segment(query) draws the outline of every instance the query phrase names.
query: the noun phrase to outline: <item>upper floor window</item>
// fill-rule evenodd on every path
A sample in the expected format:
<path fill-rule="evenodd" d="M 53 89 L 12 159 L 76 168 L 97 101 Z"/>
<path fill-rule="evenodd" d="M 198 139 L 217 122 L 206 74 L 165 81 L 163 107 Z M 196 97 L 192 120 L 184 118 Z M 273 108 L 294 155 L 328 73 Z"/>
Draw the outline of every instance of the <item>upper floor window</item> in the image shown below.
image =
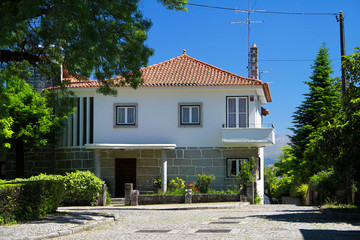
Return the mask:
<path fill-rule="evenodd" d="M 136 127 L 137 125 L 137 104 L 115 104 L 115 127 Z"/>
<path fill-rule="evenodd" d="M 248 127 L 248 110 L 247 97 L 227 97 L 227 127 L 233 128 L 237 128 Z"/>
<path fill-rule="evenodd" d="M 179 118 L 180 116 L 179 122 L 181 126 L 201 126 L 201 103 L 180 103 L 179 106 Z"/>

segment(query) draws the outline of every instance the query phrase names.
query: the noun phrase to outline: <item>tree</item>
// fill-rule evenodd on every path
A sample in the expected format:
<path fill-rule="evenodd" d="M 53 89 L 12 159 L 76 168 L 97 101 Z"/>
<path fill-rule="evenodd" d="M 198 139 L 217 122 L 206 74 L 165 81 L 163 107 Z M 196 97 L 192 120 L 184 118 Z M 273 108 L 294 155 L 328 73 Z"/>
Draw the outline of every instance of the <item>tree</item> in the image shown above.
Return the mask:
<path fill-rule="evenodd" d="M 147 37 L 147 32 L 151 26 L 151 21 L 143 17 L 142 13 L 138 8 L 141 0 L 124 0 L 120 1 L 104 0 L 85 1 L 81 0 L 3 0 L 0 4 L 0 63 L 20 62 L 24 60 L 46 72 L 50 69 L 53 76 L 59 76 L 59 64 L 63 64 L 72 75 L 88 77 L 93 73 L 98 80 L 110 79 L 115 75 L 124 77 L 119 81 L 109 81 L 103 82 L 103 93 L 114 93 L 110 86 L 118 86 L 127 83 L 136 88 L 141 81 L 141 73 L 139 69 L 147 64 L 149 58 L 154 52 L 144 44 Z M 167 9 L 186 10 L 187 0 L 159 0 Z"/>
<path fill-rule="evenodd" d="M 295 133 L 291 138 L 291 145 L 292 153 L 296 162 L 297 170 L 295 175 L 301 183 L 306 183 L 312 175 L 316 173 L 322 169 L 327 163 L 319 162 L 314 155 L 304 155 L 308 145 L 314 137 L 313 133 L 317 131 L 318 128 L 328 125 L 329 120 L 333 118 L 340 110 L 341 106 L 341 97 L 338 85 L 336 79 L 330 77 L 333 72 L 329 55 L 328 50 L 324 44 L 320 49 L 316 59 L 312 66 L 313 72 L 312 76 L 310 77 L 311 81 L 304 82 L 309 86 L 309 93 L 305 94 L 304 93 L 305 99 L 297 109 L 293 116 L 293 121 L 294 127 L 290 129 Z"/>
<path fill-rule="evenodd" d="M 53 110 L 47 106 L 47 102 L 46 98 L 42 96 L 24 81 L 30 73 L 27 71 L 28 65 L 23 63 L 11 64 L 6 68 L 1 70 L 0 75 L 1 80 L 5 79 L 6 83 L 4 87 L 3 98 L 1 99 L 6 99 L 7 105 L 2 107 L 2 112 L 5 112 L 13 121 L 9 129 L 14 133 L 3 140 L 3 144 L 11 147 L 15 151 L 16 157 L 16 177 L 24 177 L 24 153 L 25 147 L 37 148 L 46 145 L 48 141 L 48 135 L 54 126 L 59 123 L 60 119 L 53 114 Z"/>

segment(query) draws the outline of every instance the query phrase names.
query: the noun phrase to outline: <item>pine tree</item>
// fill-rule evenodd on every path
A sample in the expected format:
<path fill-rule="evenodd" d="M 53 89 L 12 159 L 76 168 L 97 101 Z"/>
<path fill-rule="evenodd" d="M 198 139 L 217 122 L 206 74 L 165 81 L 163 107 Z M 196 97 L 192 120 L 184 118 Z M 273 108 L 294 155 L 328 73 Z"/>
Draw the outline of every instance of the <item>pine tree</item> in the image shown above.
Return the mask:
<path fill-rule="evenodd" d="M 315 159 L 307 159 L 304 154 L 308 145 L 313 137 L 312 133 L 325 124 L 339 111 L 341 106 L 340 101 L 340 91 L 336 79 L 330 77 L 333 72 L 328 50 L 324 44 L 320 49 L 312 67 L 313 71 L 310 81 L 305 82 L 309 87 L 309 93 L 304 94 L 305 98 L 301 105 L 297 109 L 293 116 L 293 121 L 294 127 L 290 128 L 294 134 L 291 138 L 291 144 L 292 152 L 297 162 L 298 170 L 297 175 L 301 182 L 305 182 L 314 174 L 321 170 L 323 166 Z"/>

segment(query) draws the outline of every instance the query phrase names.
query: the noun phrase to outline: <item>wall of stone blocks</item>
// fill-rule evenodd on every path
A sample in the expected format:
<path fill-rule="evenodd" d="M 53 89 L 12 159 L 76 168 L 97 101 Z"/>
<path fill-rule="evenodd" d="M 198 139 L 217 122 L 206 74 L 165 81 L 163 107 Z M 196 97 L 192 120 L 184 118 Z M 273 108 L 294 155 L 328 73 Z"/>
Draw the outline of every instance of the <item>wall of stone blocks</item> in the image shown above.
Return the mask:
<path fill-rule="evenodd" d="M 204 148 L 197 148 L 189 147 L 187 148 L 177 148 L 174 150 L 167 150 L 168 171 L 168 180 L 175 179 L 177 177 L 182 178 L 187 184 L 196 181 L 196 174 L 206 173 L 215 175 L 216 177 L 211 187 L 218 190 L 233 187 L 237 182 L 235 178 L 226 178 L 226 158 L 246 158 L 257 157 L 258 152 L 256 148 L 218 148 L 214 147 Z M 136 171 L 137 175 L 135 188 L 142 192 L 150 191 L 154 191 L 153 185 L 153 181 L 161 175 L 162 161 L 162 155 L 161 150 L 97 150 L 99 155 L 101 171 L 100 174 L 101 178 L 107 182 L 111 194 L 114 195 L 115 191 L 115 159 L 120 158 L 136 158 Z"/>
<path fill-rule="evenodd" d="M 56 148 L 54 152 L 52 148 L 42 148 L 36 151 L 30 151 L 30 149 L 27 149 L 24 154 L 25 156 L 25 178 L 42 173 L 53 174 L 64 174 L 67 172 L 78 170 L 89 170 L 94 172 L 94 150 L 87 150 L 83 148 Z M 15 153 L 11 152 L 6 155 L 6 179 L 11 179 L 15 178 L 15 172 L 16 166 Z"/>

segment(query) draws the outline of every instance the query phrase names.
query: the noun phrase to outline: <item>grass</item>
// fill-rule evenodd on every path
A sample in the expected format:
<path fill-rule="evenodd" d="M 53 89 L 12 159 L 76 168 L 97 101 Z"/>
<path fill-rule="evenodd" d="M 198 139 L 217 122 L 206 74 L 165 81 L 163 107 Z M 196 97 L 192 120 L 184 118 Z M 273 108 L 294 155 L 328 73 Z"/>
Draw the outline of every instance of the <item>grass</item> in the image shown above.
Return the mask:
<path fill-rule="evenodd" d="M 337 212 L 346 213 L 360 213 L 360 207 L 353 205 L 344 204 L 334 203 L 328 203 L 323 206 L 326 208 L 331 209 Z"/>

